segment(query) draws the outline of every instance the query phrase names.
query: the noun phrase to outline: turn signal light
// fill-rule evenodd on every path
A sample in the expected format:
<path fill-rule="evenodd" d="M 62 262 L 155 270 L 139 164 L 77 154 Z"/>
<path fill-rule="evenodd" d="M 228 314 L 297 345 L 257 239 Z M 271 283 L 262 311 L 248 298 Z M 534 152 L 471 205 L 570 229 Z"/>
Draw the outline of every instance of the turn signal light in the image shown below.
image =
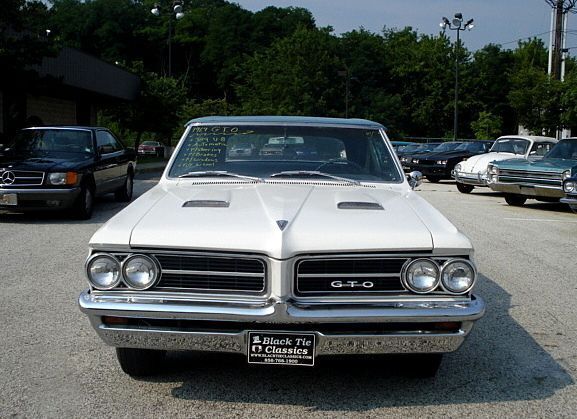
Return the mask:
<path fill-rule="evenodd" d="M 66 184 L 69 185 L 73 185 L 77 183 L 78 179 L 78 174 L 75 172 L 69 171 L 71 172 L 66 172 Z"/>

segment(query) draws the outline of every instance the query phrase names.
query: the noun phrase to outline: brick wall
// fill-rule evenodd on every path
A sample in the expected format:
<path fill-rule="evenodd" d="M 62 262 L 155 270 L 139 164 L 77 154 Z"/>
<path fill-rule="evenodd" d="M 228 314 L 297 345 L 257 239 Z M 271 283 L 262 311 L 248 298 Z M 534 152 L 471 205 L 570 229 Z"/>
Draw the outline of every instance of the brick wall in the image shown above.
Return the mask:
<path fill-rule="evenodd" d="M 74 125 L 77 123 L 76 114 L 76 102 L 74 101 L 54 98 L 43 96 L 37 96 L 27 95 L 27 118 L 34 116 L 39 117 L 45 125 Z"/>

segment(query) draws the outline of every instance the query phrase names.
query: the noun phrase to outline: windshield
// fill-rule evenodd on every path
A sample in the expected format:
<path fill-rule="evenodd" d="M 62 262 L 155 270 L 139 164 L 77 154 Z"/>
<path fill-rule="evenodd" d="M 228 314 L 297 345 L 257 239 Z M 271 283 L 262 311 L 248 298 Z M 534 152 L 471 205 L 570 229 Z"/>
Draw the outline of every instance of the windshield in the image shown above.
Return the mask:
<path fill-rule="evenodd" d="M 566 140 L 563 140 L 556 144 L 553 148 L 544 158 L 562 159 L 566 159 L 577 160 L 577 139 L 570 139 Z"/>
<path fill-rule="evenodd" d="M 140 145 L 149 146 L 159 146 L 160 144 L 158 142 L 150 141 L 145 141 Z"/>
<path fill-rule="evenodd" d="M 454 149 L 457 151 L 481 152 L 485 150 L 486 144 L 487 143 L 475 142 L 466 142 L 468 143 L 463 143 L 459 145 L 459 146 Z"/>
<path fill-rule="evenodd" d="M 504 138 L 496 141 L 490 151 L 492 152 L 507 153 L 522 155 L 526 154 L 530 143 L 530 141 L 524 139 Z"/>
<path fill-rule="evenodd" d="M 185 138 L 169 171 L 169 176 L 177 177 L 196 172 L 229 172 L 239 175 L 266 178 L 282 172 L 314 171 L 360 181 L 391 182 L 402 182 L 403 178 L 378 129 L 341 128 L 310 126 L 227 126 L 213 125 L 192 127 Z M 288 178 L 292 174 L 282 174 Z"/>
<path fill-rule="evenodd" d="M 463 143 L 457 142 L 448 142 L 439 145 L 432 150 L 434 152 L 442 152 L 453 151 Z"/>
<path fill-rule="evenodd" d="M 66 154 L 89 154 L 94 152 L 92 136 L 90 131 L 66 129 L 35 129 L 31 130 L 23 130 L 17 133 L 13 143 L 9 148 L 17 155 L 24 155 L 28 157 L 39 157 L 52 156 Z"/>

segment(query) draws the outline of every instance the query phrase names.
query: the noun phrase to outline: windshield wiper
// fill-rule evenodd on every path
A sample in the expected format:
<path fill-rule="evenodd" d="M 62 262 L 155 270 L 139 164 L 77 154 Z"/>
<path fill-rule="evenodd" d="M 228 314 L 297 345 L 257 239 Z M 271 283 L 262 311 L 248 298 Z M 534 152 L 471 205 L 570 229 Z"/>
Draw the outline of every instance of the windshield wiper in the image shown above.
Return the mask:
<path fill-rule="evenodd" d="M 313 177 L 323 177 L 330 178 L 336 180 L 345 182 L 356 185 L 360 185 L 360 182 L 355 180 L 337 176 L 322 172 L 318 171 L 308 171 L 304 170 L 302 171 L 286 171 L 275 173 L 270 175 L 271 178 L 276 177 L 298 177 L 302 176 Z"/>
<path fill-rule="evenodd" d="M 179 176 L 177 177 L 182 178 L 207 177 L 222 177 L 220 176 L 229 177 L 233 177 L 253 181 L 262 182 L 263 179 L 256 177 L 248 176 L 234 173 L 226 171 L 192 171 Z"/>

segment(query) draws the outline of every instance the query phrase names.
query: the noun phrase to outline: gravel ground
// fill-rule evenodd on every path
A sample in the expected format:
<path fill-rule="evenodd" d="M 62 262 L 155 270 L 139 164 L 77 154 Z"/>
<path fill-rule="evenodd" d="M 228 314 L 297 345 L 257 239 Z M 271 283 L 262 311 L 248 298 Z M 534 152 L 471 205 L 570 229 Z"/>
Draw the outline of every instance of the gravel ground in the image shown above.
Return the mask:
<path fill-rule="evenodd" d="M 100 225 L 124 206 L 108 198 L 98 202 L 93 220 L 81 222 L 54 216 L 0 215 L 0 236 L 3 246 L 0 268 L 0 417 L 131 417 L 190 416 L 219 417 L 343 416 L 496 417 L 569 417 L 577 415 L 577 273 L 577 217 L 562 205 L 531 203 L 521 208 L 507 206 L 501 197 L 483 189 L 466 196 L 457 192 L 454 183 L 423 184 L 419 191 L 474 241 L 481 279 L 476 291 L 488 301 L 488 312 L 459 351 L 446 356 L 436 379 L 418 379 L 404 376 L 397 358 L 340 359 L 326 360 L 313 369 L 248 367 L 242 357 L 178 353 L 169 355 L 163 376 L 137 381 L 121 373 L 112 348 L 103 345 L 77 308 L 76 298 L 85 285 L 82 271 L 89 238 Z M 153 185 L 155 179 L 142 174 L 136 182 L 137 195 Z"/>

